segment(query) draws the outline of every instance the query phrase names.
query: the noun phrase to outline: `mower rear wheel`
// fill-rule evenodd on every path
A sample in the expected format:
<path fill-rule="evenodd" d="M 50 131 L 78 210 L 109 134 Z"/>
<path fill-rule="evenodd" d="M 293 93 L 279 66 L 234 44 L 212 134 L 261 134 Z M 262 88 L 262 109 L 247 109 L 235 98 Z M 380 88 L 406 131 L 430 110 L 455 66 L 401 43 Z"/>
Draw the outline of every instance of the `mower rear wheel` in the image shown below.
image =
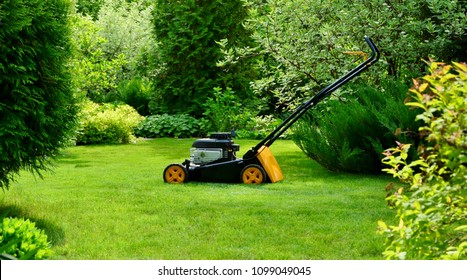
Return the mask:
<path fill-rule="evenodd" d="M 164 181 L 167 183 L 183 183 L 187 181 L 188 177 L 188 173 L 186 169 L 183 165 L 179 164 L 171 164 L 165 168 L 163 175 Z"/>
<path fill-rule="evenodd" d="M 259 165 L 255 164 L 250 164 L 245 167 L 241 172 L 241 181 L 246 184 L 260 184 L 266 182 L 266 178 L 267 178 L 264 168 Z"/>

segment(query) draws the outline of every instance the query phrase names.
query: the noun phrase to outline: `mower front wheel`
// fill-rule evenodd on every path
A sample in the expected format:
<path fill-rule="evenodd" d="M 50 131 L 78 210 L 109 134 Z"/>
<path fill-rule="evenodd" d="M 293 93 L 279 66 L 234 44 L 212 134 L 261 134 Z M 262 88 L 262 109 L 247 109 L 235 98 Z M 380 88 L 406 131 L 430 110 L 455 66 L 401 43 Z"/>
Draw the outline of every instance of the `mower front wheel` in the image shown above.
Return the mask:
<path fill-rule="evenodd" d="M 179 164 L 170 164 L 170 165 L 166 167 L 163 174 L 164 182 L 169 183 L 182 183 L 186 182 L 188 178 L 188 174 L 187 170 L 183 165 Z"/>
<path fill-rule="evenodd" d="M 267 178 L 266 172 L 265 172 L 264 168 L 259 165 L 255 164 L 250 164 L 245 167 L 241 172 L 241 181 L 246 184 L 258 184 L 265 183 Z"/>

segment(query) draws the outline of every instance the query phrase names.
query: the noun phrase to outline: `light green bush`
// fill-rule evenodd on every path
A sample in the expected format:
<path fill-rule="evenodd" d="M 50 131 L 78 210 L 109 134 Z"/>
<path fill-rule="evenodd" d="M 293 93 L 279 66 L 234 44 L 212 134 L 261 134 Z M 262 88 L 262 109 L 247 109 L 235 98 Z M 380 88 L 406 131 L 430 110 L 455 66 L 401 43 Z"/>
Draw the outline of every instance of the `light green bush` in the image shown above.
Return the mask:
<path fill-rule="evenodd" d="M 50 256 L 52 252 L 49 246 L 50 245 L 47 239 L 47 235 L 41 230 L 35 227 L 35 223 L 31 222 L 32 221 L 18 218 L 4 218 L 0 227 L 0 254 L 7 254 L 15 258 L 24 260 L 33 259 L 37 260 L 44 259 Z"/>
<path fill-rule="evenodd" d="M 383 162 L 389 166 L 385 171 L 409 185 L 400 188 L 388 199 L 397 211 L 396 218 L 400 221 L 395 225 L 389 225 L 379 220 L 379 230 L 386 238 L 386 248 L 383 254 L 387 259 L 467 259 L 467 214 L 466 191 L 467 141 L 465 136 L 467 120 L 466 108 L 467 94 L 467 65 L 455 63 L 448 65 L 433 62 L 430 66 L 431 74 L 426 76 L 420 81 L 414 81 L 414 86 L 410 91 L 413 100 L 406 105 L 423 109 L 422 113 L 416 117 L 425 123 L 420 129 L 421 134 L 425 135 L 426 143 L 420 147 L 420 159 L 411 162 L 407 161 L 409 145 L 403 144 L 387 150 Z"/>
<path fill-rule="evenodd" d="M 134 129 L 143 119 L 143 117 L 139 115 L 135 109 L 128 105 L 98 104 L 87 100 L 83 105 L 80 115 L 80 128 L 77 135 L 76 144 L 119 144 L 131 142 L 134 137 Z"/>

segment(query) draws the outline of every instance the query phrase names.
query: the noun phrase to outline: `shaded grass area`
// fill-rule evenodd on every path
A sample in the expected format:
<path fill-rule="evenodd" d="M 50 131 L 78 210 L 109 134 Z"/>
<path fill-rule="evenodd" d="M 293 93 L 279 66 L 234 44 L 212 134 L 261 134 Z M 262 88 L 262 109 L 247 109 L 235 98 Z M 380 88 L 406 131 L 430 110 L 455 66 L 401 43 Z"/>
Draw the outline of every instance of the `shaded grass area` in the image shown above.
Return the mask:
<path fill-rule="evenodd" d="M 393 215 L 386 205 L 384 188 L 390 178 L 383 176 L 371 176 L 330 172 L 309 159 L 290 141 L 277 141 L 271 148 L 283 170 L 286 180 L 273 184 L 254 185 L 203 183 L 190 183 L 182 185 L 171 185 L 163 183 L 162 172 L 169 163 L 181 163 L 188 155 L 193 139 L 157 139 L 129 145 L 72 147 L 66 150 L 56 162 L 55 173 L 44 175 L 44 181 L 25 173 L 6 192 L 1 194 L 0 211 L 10 211 L 10 215 L 29 218 L 46 231 L 52 241 L 55 259 L 276 259 L 380 259 L 384 240 L 376 233 L 377 219 L 391 220 Z M 235 141 L 241 145 L 240 157 L 257 141 Z"/>

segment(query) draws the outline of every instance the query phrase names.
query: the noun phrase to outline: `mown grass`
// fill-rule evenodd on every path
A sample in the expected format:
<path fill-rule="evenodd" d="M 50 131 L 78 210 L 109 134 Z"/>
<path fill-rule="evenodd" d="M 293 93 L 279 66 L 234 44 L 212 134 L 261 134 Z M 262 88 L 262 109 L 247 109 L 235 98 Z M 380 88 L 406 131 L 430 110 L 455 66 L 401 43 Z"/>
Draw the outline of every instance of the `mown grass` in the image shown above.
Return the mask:
<path fill-rule="evenodd" d="M 283 170 L 286 180 L 274 184 L 252 185 L 235 184 L 191 183 L 180 185 L 163 184 L 162 175 L 163 169 L 170 163 L 183 161 L 188 155 L 192 139 L 158 139 L 129 145 L 72 147 L 66 150 L 56 163 L 55 172 L 44 176 L 44 181 L 26 173 L 22 174 L 9 190 L 1 194 L 1 210 L 31 219 L 48 234 L 53 243 L 54 259 L 229 259 L 311 259 L 380 259 L 383 248 L 383 238 L 375 233 L 378 219 L 392 220 L 393 214 L 386 205 L 384 188 L 390 178 L 383 176 L 364 176 L 355 174 L 335 173 L 326 170 L 307 158 L 291 141 L 277 141 L 271 148 Z M 256 141 L 235 141 L 241 145 L 240 155 L 256 143 Z"/>

